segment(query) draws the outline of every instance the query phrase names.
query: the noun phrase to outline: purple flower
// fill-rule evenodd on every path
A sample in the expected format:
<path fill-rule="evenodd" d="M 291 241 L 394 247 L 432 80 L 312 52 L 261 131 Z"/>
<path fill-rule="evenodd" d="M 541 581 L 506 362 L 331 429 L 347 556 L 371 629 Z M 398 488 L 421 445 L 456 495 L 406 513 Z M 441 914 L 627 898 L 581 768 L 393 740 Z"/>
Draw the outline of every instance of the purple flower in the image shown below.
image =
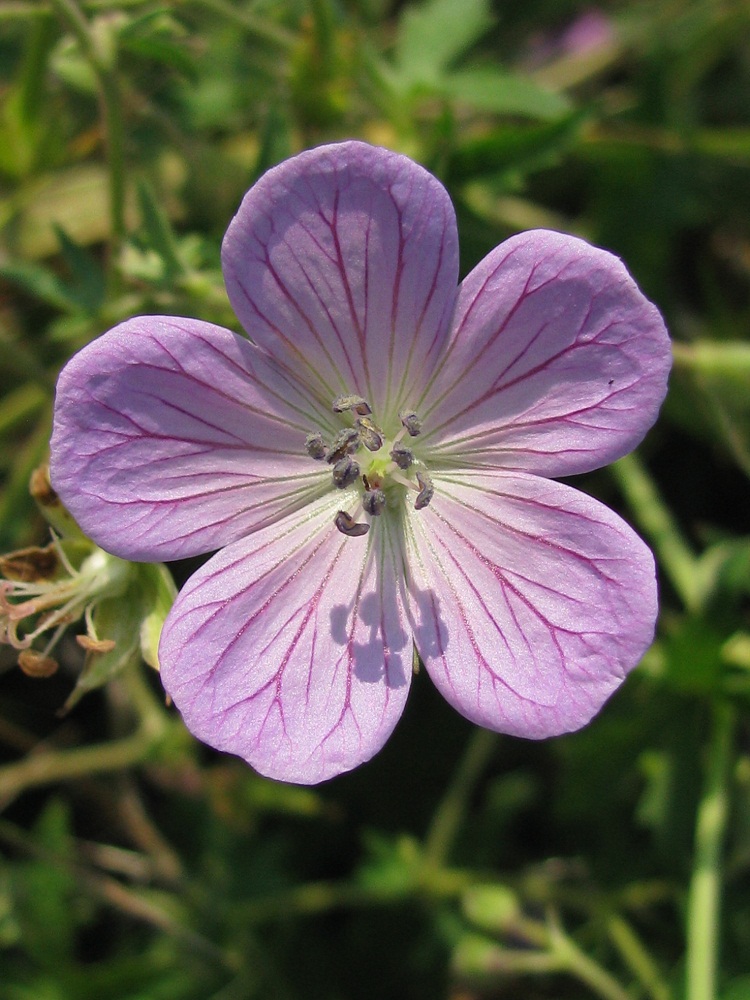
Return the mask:
<path fill-rule="evenodd" d="M 222 244 L 228 296 L 251 341 L 204 321 L 172 317 L 137 317 L 118 326 L 74 356 L 59 379 L 52 449 L 52 484 L 85 531 L 108 551 L 131 560 L 172 560 L 220 549 L 188 580 L 165 623 L 159 648 L 163 682 L 193 733 L 214 747 L 239 755 L 264 775 L 301 783 L 315 783 L 361 764 L 380 749 L 404 710 L 415 646 L 438 690 L 469 720 L 498 731 L 536 739 L 575 730 L 589 721 L 652 641 L 657 606 L 653 558 L 644 544 L 623 521 L 596 500 L 548 478 L 595 470 L 633 449 L 652 425 L 665 393 L 671 352 L 664 324 L 617 258 L 576 238 L 546 231 L 525 232 L 496 247 L 458 287 L 457 227 L 449 196 L 437 180 L 406 157 L 354 141 L 310 150 L 269 171 L 247 194 Z"/>

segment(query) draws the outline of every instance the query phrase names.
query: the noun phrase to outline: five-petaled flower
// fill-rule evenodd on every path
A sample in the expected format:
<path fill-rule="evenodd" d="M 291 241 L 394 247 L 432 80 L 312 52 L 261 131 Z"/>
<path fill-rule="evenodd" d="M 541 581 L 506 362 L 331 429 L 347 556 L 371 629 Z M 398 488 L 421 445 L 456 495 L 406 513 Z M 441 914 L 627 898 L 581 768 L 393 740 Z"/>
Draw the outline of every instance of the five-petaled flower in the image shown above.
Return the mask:
<path fill-rule="evenodd" d="M 239 755 L 264 775 L 301 783 L 318 782 L 363 763 L 382 747 L 405 706 L 415 647 L 437 688 L 468 720 L 501 732 L 539 739 L 577 729 L 590 720 L 651 643 L 657 607 L 653 556 L 623 520 L 597 501 L 550 478 L 591 471 L 629 452 L 653 423 L 666 390 L 671 350 L 663 322 L 617 258 L 576 238 L 547 231 L 521 233 L 495 248 L 458 287 L 457 229 L 450 199 L 439 181 L 406 157 L 353 141 L 309 150 L 268 171 L 246 196 L 222 243 L 228 296 L 250 340 L 201 320 L 143 316 L 122 323 L 75 355 L 59 379 L 52 450 L 52 483 L 84 530 L 113 554 L 133 560 L 173 560 L 219 549 L 185 585 L 164 625 L 160 647 L 163 682 L 193 733 L 214 747 Z"/>

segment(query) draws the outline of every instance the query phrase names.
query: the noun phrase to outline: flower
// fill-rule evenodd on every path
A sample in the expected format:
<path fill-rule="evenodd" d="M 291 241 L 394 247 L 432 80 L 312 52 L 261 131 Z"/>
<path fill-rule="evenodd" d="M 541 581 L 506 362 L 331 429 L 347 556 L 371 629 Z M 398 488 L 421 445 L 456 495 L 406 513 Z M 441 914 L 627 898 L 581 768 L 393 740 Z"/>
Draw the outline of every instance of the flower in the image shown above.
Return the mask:
<path fill-rule="evenodd" d="M 52 676 L 59 666 L 52 654 L 67 629 L 82 622 L 86 631 L 76 635 L 77 642 L 87 653 L 75 687 L 58 714 L 66 714 L 86 692 L 102 685 L 133 662 L 140 663 L 141 658 L 158 669 L 157 645 L 161 627 L 175 597 L 174 582 L 163 564 L 135 565 L 106 552 L 84 536 L 50 485 L 48 467 L 40 466 L 31 476 L 30 491 L 52 530 L 52 540 L 46 547 L 30 547 L 0 556 L 0 643 L 16 648 L 20 668 L 31 677 L 42 678 Z M 33 646 L 43 642 L 42 650 Z"/>
<path fill-rule="evenodd" d="M 52 445 L 52 482 L 83 529 L 103 547 L 128 560 L 172 560 L 220 549 L 186 583 L 165 623 L 159 649 L 163 683 L 195 736 L 277 779 L 312 784 L 362 764 L 381 748 L 403 711 L 412 673 L 413 646 L 439 690 L 468 720 L 501 732 L 537 739 L 575 730 L 590 720 L 652 642 L 657 605 L 651 552 L 623 521 L 599 502 L 548 477 L 592 471 L 632 450 L 653 422 L 665 393 L 671 352 L 663 322 L 615 256 L 573 237 L 540 230 L 515 236 L 494 249 L 458 287 L 457 229 L 451 201 L 439 181 L 406 157 L 352 141 L 309 150 L 268 171 L 246 195 L 225 236 L 221 255 L 228 296 L 250 340 L 206 322 L 176 317 L 135 317 L 113 329 L 75 355 L 59 378 Z"/>

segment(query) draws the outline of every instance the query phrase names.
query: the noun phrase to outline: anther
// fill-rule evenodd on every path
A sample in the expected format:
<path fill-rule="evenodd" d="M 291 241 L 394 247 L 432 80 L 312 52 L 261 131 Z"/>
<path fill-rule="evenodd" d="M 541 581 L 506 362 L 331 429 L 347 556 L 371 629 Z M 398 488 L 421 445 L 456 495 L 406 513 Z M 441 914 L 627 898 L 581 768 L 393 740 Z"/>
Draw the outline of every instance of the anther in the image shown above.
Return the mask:
<path fill-rule="evenodd" d="M 430 474 L 425 469 L 420 469 L 416 474 L 417 481 L 420 487 L 420 491 L 416 498 L 414 506 L 417 511 L 429 505 L 434 495 L 434 488 Z"/>
<path fill-rule="evenodd" d="M 386 504 L 386 497 L 384 491 L 380 489 L 375 489 L 364 493 L 362 500 L 363 507 L 366 513 L 372 516 L 379 516 L 385 508 Z"/>
<path fill-rule="evenodd" d="M 356 427 L 359 433 L 360 438 L 365 447 L 372 452 L 378 451 L 383 446 L 383 433 L 368 416 L 360 416 L 356 422 Z"/>
<path fill-rule="evenodd" d="M 389 453 L 391 458 L 400 469 L 407 470 L 414 463 L 414 454 L 412 450 L 403 446 L 395 445 Z"/>
<path fill-rule="evenodd" d="M 326 461 L 330 464 L 336 463 L 346 455 L 355 452 L 359 446 L 359 433 L 354 427 L 343 428 L 343 429 L 337 433 L 330 448 L 325 456 Z"/>
<path fill-rule="evenodd" d="M 357 462 L 353 461 L 347 454 L 333 466 L 332 474 L 334 483 L 338 488 L 343 489 L 349 486 L 359 478 L 360 474 L 360 468 Z"/>
<path fill-rule="evenodd" d="M 305 440 L 305 447 L 310 457 L 321 462 L 326 457 L 327 449 L 323 438 L 321 434 L 316 432 L 308 434 Z"/>
<path fill-rule="evenodd" d="M 355 522 L 353 518 L 345 511 L 339 511 L 336 515 L 334 521 L 336 528 L 345 535 L 351 537 L 356 537 L 364 535 L 370 530 L 370 524 Z"/>
<path fill-rule="evenodd" d="M 352 410 L 361 416 L 366 416 L 372 413 L 371 407 L 364 398 L 358 395 L 343 395 L 338 397 L 333 401 L 332 408 L 334 412 L 339 413 Z"/>
<path fill-rule="evenodd" d="M 422 427 L 422 423 L 415 412 L 411 410 L 403 410 L 399 412 L 399 418 L 402 424 L 406 429 L 409 435 L 413 437 L 417 436 L 421 433 Z"/>

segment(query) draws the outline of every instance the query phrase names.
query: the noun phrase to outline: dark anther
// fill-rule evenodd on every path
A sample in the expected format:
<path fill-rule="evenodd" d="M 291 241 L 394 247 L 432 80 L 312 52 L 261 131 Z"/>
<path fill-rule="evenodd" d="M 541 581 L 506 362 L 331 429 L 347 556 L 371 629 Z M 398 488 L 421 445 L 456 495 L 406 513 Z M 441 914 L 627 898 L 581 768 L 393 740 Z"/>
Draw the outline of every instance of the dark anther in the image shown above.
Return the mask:
<path fill-rule="evenodd" d="M 417 472 L 416 476 L 420 489 L 414 504 L 416 510 L 422 509 L 430 503 L 434 494 L 434 489 L 431 477 L 427 471 L 423 469 Z"/>
<path fill-rule="evenodd" d="M 350 537 L 356 537 L 364 535 L 369 531 L 370 525 L 366 523 L 357 523 L 346 511 L 339 511 L 336 515 L 334 521 L 335 525 L 340 532 Z"/>
<path fill-rule="evenodd" d="M 340 489 L 344 489 L 356 481 L 360 475 L 360 468 L 357 462 L 353 461 L 347 454 L 334 465 L 332 472 L 334 484 Z"/>
<path fill-rule="evenodd" d="M 333 402 L 332 407 L 334 412 L 339 413 L 352 410 L 361 416 L 366 416 L 372 413 L 371 407 L 363 397 L 356 395 L 343 395 L 336 398 Z"/>
<path fill-rule="evenodd" d="M 400 469 L 406 470 L 414 463 L 414 454 L 411 449 L 397 444 L 390 452 L 390 457 Z"/>
<path fill-rule="evenodd" d="M 305 440 L 305 447 L 310 457 L 316 460 L 322 460 L 326 457 L 327 449 L 323 438 L 321 434 L 316 432 L 308 434 Z"/>
<path fill-rule="evenodd" d="M 386 496 L 382 489 L 375 489 L 364 493 L 362 500 L 363 507 L 366 513 L 372 516 L 376 516 L 381 515 L 386 505 Z"/>
<path fill-rule="evenodd" d="M 331 447 L 326 454 L 325 458 L 328 463 L 333 464 L 339 461 L 346 455 L 355 452 L 359 446 L 359 433 L 354 427 L 345 428 L 338 432 L 332 443 Z"/>
<path fill-rule="evenodd" d="M 362 442 L 367 449 L 373 452 L 379 451 L 383 444 L 383 433 L 368 416 L 362 416 L 357 419 L 356 426 Z"/>
<path fill-rule="evenodd" d="M 422 428 L 422 424 L 416 413 L 410 410 L 404 410 L 399 412 L 399 417 L 403 426 L 405 427 L 409 435 L 413 437 L 418 436 L 421 432 Z"/>

